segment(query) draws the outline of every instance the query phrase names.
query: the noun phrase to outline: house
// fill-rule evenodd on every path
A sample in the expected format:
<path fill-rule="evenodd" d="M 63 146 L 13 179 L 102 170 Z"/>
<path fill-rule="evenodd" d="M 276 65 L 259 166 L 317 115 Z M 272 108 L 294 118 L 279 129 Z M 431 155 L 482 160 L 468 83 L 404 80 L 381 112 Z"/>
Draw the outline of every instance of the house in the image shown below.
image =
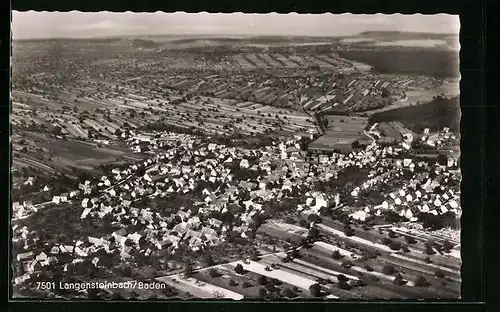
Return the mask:
<path fill-rule="evenodd" d="M 420 207 L 420 211 L 426 213 L 430 211 L 430 209 L 428 205 L 426 204 L 424 204 L 424 205 Z"/>
<path fill-rule="evenodd" d="M 52 201 L 52 203 L 56 204 L 60 204 L 61 202 L 61 197 L 59 196 L 53 196 Z"/>
<path fill-rule="evenodd" d="M 208 234 L 215 236 L 217 236 L 217 232 L 213 229 L 208 227 L 203 227 L 200 232 L 203 234 L 207 235 Z"/>
<path fill-rule="evenodd" d="M 60 250 L 61 249 L 57 246 L 53 246 L 51 249 L 50 253 L 53 254 L 59 254 Z"/>
<path fill-rule="evenodd" d="M 218 198 L 214 195 L 216 194 L 211 193 L 213 194 L 208 195 L 205 199 L 205 202 L 208 203 L 215 203 L 217 199 Z"/>
<path fill-rule="evenodd" d="M 134 217 L 138 217 L 139 215 L 140 209 L 135 207 L 130 207 L 129 212 L 130 215 Z"/>
<path fill-rule="evenodd" d="M 13 202 L 12 207 L 14 211 L 19 209 L 23 208 L 23 204 L 22 206 L 19 202 Z"/>
<path fill-rule="evenodd" d="M 366 217 L 367 217 L 367 213 L 365 211 L 361 210 L 360 210 L 348 215 L 351 217 L 356 220 L 365 221 Z"/>
<path fill-rule="evenodd" d="M 59 248 L 61 253 L 73 253 L 74 249 L 74 246 L 66 245 L 60 245 Z"/>
<path fill-rule="evenodd" d="M 328 202 L 324 199 L 323 195 L 317 195 L 315 198 L 315 206 L 310 208 L 314 209 L 312 210 L 318 211 L 323 207 L 328 207 Z"/>
<path fill-rule="evenodd" d="M 211 144 L 208 144 L 208 149 L 209 151 L 213 151 L 215 150 L 217 145 L 213 143 L 209 143 Z"/>
<path fill-rule="evenodd" d="M 240 163 L 240 168 L 249 168 L 249 163 L 247 159 L 242 159 Z"/>
<path fill-rule="evenodd" d="M 453 199 L 448 202 L 449 206 L 453 209 L 455 209 L 459 208 L 459 204 Z"/>
<path fill-rule="evenodd" d="M 88 198 L 84 198 L 82 201 L 82 206 L 83 208 L 87 208 L 91 206 L 90 203 L 89 199 Z"/>
<path fill-rule="evenodd" d="M 225 194 L 224 194 L 216 200 L 215 205 L 221 209 L 226 207 L 229 201 L 229 195 Z"/>
<path fill-rule="evenodd" d="M 217 235 L 215 235 L 207 233 L 208 234 L 204 234 L 205 238 L 206 238 L 205 243 L 208 245 L 214 245 L 218 243 L 220 239 L 219 238 Z"/>
<path fill-rule="evenodd" d="M 407 194 L 406 197 L 406 201 L 408 202 L 412 202 L 413 200 L 413 196 L 409 194 Z"/>
<path fill-rule="evenodd" d="M 181 223 L 180 223 L 174 226 L 173 231 L 183 234 L 184 233 L 187 231 L 187 223 L 183 222 Z"/>
<path fill-rule="evenodd" d="M 74 190 L 70 192 L 69 197 L 70 198 L 78 197 L 80 194 L 80 190 Z"/>
<path fill-rule="evenodd" d="M 175 192 L 174 188 L 172 185 L 166 190 L 166 192 L 171 193 Z M 176 187 L 175 187 L 176 190 L 178 188 Z"/>
<path fill-rule="evenodd" d="M 383 201 L 381 205 L 379 205 L 379 207 L 376 208 L 389 209 L 390 206 L 388 202 L 387 201 Z"/>
<path fill-rule="evenodd" d="M 200 224 L 201 224 L 201 222 L 199 218 L 200 217 L 195 216 L 190 218 L 187 221 L 188 224 L 192 224 L 192 225 L 196 226 Z"/>
<path fill-rule="evenodd" d="M 203 244 L 201 238 L 197 237 L 191 237 L 191 238 L 188 243 L 191 248 L 193 251 L 197 251 Z"/>
<path fill-rule="evenodd" d="M 34 253 L 30 251 L 30 252 L 21 253 L 17 255 L 17 261 L 20 261 L 32 258 L 34 254 Z"/>
<path fill-rule="evenodd" d="M 148 182 L 153 182 L 153 180 L 150 176 L 150 175 L 146 173 L 145 175 L 144 173 L 143 179 Z"/>
<path fill-rule="evenodd" d="M 32 260 L 26 265 L 26 269 L 29 274 L 33 274 L 33 273 L 41 270 L 42 269 L 42 265 L 39 261 L 35 260 Z"/>
<path fill-rule="evenodd" d="M 189 218 L 190 213 L 182 210 L 178 210 L 176 214 L 177 215 L 180 217 L 181 217 L 182 220 Z"/>
<path fill-rule="evenodd" d="M 204 235 L 201 232 L 192 230 L 187 230 L 183 238 L 186 240 L 188 240 L 193 237 L 200 238 Z"/>
<path fill-rule="evenodd" d="M 300 155 L 299 151 L 296 146 L 289 146 L 285 151 L 285 153 L 289 155 L 290 159 L 296 159 L 301 156 Z"/>
<path fill-rule="evenodd" d="M 91 212 L 92 208 L 85 208 L 80 218 L 82 219 L 86 218 L 89 213 Z"/>
<path fill-rule="evenodd" d="M 440 207 L 442 204 L 441 200 L 438 199 L 440 198 L 436 198 L 433 203 L 436 207 Z"/>
<path fill-rule="evenodd" d="M 238 185 L 239 187 L 244 189 L 251 190 L 257 187 L 258 186 L 257 183 L 253 183 L 248 181 L 240 181 L 240 183 Z"/>
<path fill-rule="evenodd" d="M 126 235 L 127 235 L 125 231 L 125 235 L 118 234 L 117 235 L 116 232 L 112 233 L 112 237 L 114 237 L 116 243 L 122 246 L 124 245 L 127 239 Z"/>
<path fill-rule="evenodd" d="M 88 238 L 88 242 L 91 244 L 92 244 L 96 246 L 103 246 L 105 244 L 105 240 L 101 238 L 97 238 L 89 236 Z"/>
<path fill-rule="evenodd" d="M 340 194 L 338 193 L 336 193 L 334 201 L 335 203 L 335 207 L 338 207 L 340 204 Z"/>
<path fill-rule="evenodd" d="M 176 236 L 172 235 L 168 235 L 166 238 L 166 242 L 169 242 L 173 244 L 171 245 L 175 245 L 174 246 L 178 244 L 180 240 L 180 238 Z"/>
<path fill-rule="evenodd" d="M 307 198 L 306 200 L 306 204 L 307 206 L 311 206 L 311 205 L 314 201 L 314 199 L 312 198 Z"/>
<path fill-rule="evenodd" d="M 47 260 L 48 264 L 53 263 L 58 263 L 59 261 L 57 257 L 55 256 L 49 256 Z"/>
<path fill-rule="evenodd" d="M 214 218 L 210 218 L 208 221 L 210 225 L 215 226 L 213 227 L 218 227 L 222 226 L 222 221 L 219 220 Z"/>
<path fill-rule="evenodd" d="M 23 283 L 31 278 L 30 273 L 25 273 L 24 275 L 17 277 L 14 279 L 14 283 L 17 285 L 19 285 Z"/>
<path fill-rule="evenodd" d="M 44 262 L 48 260 L 48 256 L 43 252 L 42 252 L 38 255 L 37 255 L 35 259 L 40 262 Z"/>
<path fill-rule="evenodd" d="M 80 257 L 86 257 L 88 256 L 88 252 L 87 252 L 86 248 L 82 248 L 77 246 L 77 247 L 74 248 L 74 254 L 75 254 Z"/>

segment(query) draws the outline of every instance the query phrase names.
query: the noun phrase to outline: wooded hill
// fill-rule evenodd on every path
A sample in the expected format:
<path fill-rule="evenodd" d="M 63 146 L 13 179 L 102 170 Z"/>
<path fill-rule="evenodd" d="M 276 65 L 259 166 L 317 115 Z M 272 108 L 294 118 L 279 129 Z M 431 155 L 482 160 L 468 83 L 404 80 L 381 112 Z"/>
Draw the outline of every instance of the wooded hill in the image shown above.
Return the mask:
<path fill-rule="evenodd" d="M 460 132 L 460 118 L 461 114 L 459 102 L 459 98 L 455 97 L 450 99 L 438 97 L 430 102 L 423 104 L 395 109 L 374 114 L 369 119 L 369 123 L 399 121 L 404 125 L 414 132 L 419 133 L 425 128 L 428 128 L 432 131 L 441 130 L 445 127 L 449 127 L 453 132 Z"/>

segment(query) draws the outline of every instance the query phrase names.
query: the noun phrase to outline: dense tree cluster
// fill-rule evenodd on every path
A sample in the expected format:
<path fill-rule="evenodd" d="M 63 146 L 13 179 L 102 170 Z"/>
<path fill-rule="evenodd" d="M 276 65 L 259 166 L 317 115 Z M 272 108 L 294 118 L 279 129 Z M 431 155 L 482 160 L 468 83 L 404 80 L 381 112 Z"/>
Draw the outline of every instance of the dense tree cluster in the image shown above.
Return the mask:
<path fill-rule="evenodd" d="M 420 49 L 408 48 L 379 48 L 366 50 L 362 49 L 358 50 L 347 50 L 339 51 L 339 56 L 349 59 L 361 62 L 373 66 L 376 71 L 382 73 L 416 73 L 436 77 L 459 77 L 458 65 L 459 61 L 458 55 L 455 51 L 443 50 Z"/>
<path fill-rule="evenodd" d="M 309 287 L 310 292 L 313 297 L 320 297 L 321 295 L 321 287 L 317 282 Z"/>
<path fill-rule="evenodd" d="M 449 127 L 453 131 L 458 133 L 460 130 L 459 120 L 460 122 L 460 111 L 459 98 L 455 97 L 450 99 L 444 98 L 437 98 L 427 103 L 423 104 L 398 108 L 374 114 L 370 116 L 369 121 L 370 124 L 383 122 L 398 121 L 416 133 L 422 133 L 424 128 L 428 128 L 432 131 L 440 131 L 445 127 Z"/>

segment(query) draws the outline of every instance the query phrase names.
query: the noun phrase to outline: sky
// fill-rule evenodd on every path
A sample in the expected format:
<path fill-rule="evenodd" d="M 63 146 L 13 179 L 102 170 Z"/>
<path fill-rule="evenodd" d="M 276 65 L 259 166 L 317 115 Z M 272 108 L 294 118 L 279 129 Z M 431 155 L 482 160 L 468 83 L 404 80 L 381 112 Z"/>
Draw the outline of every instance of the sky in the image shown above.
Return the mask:
<path fill-rule="evenodd" d="M 22 12 L 12 11 L 12 33 L 13 39 L 61 38 L 83 38 L 130 35 L 134 36 L 170 34 L 177 35 L 277 35 L 324 36 L 346 36 L 355 35 L 363 31 L 384 30 L 458 34 L 460 28 L 458 15 L 439 14 L 435 15 L 406 15 L 396 14 L 390 15 L 376 14 L 372 15 L 350 14 L 299 14 L 295 13 L 283 14 L 271 13 L 267 14 L 225 13 L 187 13 L 183 12 L 169 13 L 160 12 L 150 13 L 140 13 L 126 12 L 122 13 L 106 12 L 38 12 L 32 11 Z"/>

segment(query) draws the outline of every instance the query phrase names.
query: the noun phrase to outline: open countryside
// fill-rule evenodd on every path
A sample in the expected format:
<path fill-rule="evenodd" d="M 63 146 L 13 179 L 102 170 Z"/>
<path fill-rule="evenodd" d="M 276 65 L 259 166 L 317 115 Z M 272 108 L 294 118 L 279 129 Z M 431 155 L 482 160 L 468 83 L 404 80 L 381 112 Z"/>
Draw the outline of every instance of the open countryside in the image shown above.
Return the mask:
<path fill-rule="evenodd" d="M 461 297 L 460 117 L 457 34 L 362 30 L 358 35 L 326 36 L 286 35 L 137 35 L 94 38 L 17 39 L 13 41 L 12 123 L 12 278 L 13 298 L 46 299 L 159 299 L 283 300 L 454 299 Z M 136 283 L 153 286 L 134 289 L 35 287 L 53 279 L 65 284 L 100 282 Z M 145 27 L 150 15 L 135 13 Z M 319 25 L 321 20 L 312 14 L 305 18 Z M 246 18 L 223 15 L 242 24 Z M 28 19 L 18 12 L 13 23 Z M 96 14 L 79 12 L 91 19 L 100 20 Z M 208 21 L 217 15 L 202 13 Z M 184 18 L 200 16 L 181 12 Z M 119 18 L 113 13 L 107 12 L 109 19 Z"/>

